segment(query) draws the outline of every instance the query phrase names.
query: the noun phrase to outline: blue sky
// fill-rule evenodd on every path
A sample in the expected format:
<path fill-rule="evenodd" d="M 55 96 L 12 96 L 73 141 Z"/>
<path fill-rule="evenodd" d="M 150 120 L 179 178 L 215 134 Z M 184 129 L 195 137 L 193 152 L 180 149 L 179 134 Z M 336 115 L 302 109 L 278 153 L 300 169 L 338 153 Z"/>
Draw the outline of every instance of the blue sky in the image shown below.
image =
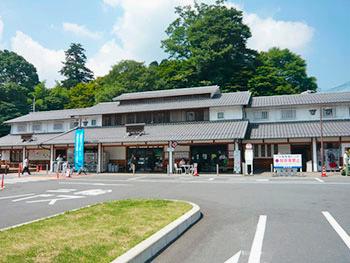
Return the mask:
<path fill-rule="evenodd" d="M 12 50 L 20 54 L 37 67 L 41 81 L 46 79 L 49 86 L 61 78 L 57 72 L 61 67 L 61 62 L 64 58 L 64 51 L 71 42 L 81 42 L 87 51 L 88 65 L 97 76 L 106 74 L 112 65 L 123 59 L 134 59 L 148 63 L 154 60 L 160 60 L 166 56 L 160 48 L 160 40 L 165 37 L 164 31 L 166 27 L 175 17 L 173 12 L 174 6 L 191 3 L 191 0 L 64 0 L 57 1 L 36 0 L 0 0 L 0 47 Z M 350 0 L 307 0 L 278 0 L 233 0 L 228 3 L 240 9 L 244 12 L 244 22 L 250 26 L 253 36 L 248 43 L 249 47 L 261 50 L 266 50 L 273 46 L 290 49 L 304 57 L 308 64 L 308 72 L 317 78 L 320 90 L 327 90 L 350 80 L 350 19 L 348 13 L 350 9 Z M 202 0 L 209 3 L 213 0 Z"/>

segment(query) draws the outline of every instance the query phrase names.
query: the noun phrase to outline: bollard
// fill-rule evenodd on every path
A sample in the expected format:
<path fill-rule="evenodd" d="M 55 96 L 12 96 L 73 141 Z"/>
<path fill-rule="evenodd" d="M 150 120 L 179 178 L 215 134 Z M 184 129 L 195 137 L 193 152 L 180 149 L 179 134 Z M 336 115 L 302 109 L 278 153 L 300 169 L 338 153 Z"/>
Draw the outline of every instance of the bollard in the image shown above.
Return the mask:
<path fill-rule="evenodd" d="M 19 163 L 18 170 L 18 176 L 19 178 L 22 170 L 22 166 L 21 163 Z"/>
<path fill-rule="evenodd" d="M 48 174 L 48 164 L 46 164 L 46 174 Z"/>
<path fill-rule="evenodd" d="M 217 164 L 216 167 L 216 173 L 218 177 L 219 175 L 219 164 Z"/>
<path fill-rule="evenodd" d="M 5 189 L 4 188 L 4 174 L 2 174 L 1 185 L 1 190 Z"/>

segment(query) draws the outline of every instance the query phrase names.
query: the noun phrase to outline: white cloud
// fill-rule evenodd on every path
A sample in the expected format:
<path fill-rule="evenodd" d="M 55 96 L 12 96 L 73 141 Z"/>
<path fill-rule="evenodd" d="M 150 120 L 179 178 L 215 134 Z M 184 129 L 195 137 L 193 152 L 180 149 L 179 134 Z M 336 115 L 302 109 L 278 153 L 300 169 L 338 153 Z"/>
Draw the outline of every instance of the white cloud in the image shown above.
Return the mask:
<path fill-rule="evenodd" d="M 77 25 L 79 24 L 65 22 L 65 23 L 62 24 L 63 28 L 64 31 L 69 32 L 81 37 L 85 37 L 93 39 L 97 39 L 101 38 L 102 35 L 101 32 L 94 32 L 88 29 L 83 25 Z"/>
<path fill-rule="evenodd" d="M 104 4 L 109 6 L 114 7 L 118 6 L 120 4 L 120 0 L 103 0 L 103 2 Z"/>
<path fill-rule="evenodd" d="M 255 14 L 244 13 L 244 22 L 249 26 L 251 30 L 252 36 L 248 41 L 248 46 L 251 48 L 256 49 L 260 51 L 265 51 L 272 47 L 288 48 L 295 52 L 299 52 L 304 50 L 311 41 L 313 36 L 314 30 L 313 28 L 302 22 L 284 21 L 276 20 L 270 17 L 268 18 L 262 18 Z"/>
<path fill-rule="evenodd" d="M 94 56 L 87 61 L 87 67 L 93 71 L 96 77 L 97 76 L 101 76 L 107 73 L 108 73 L 111 68 L 111 66 L 115 64 L 119 61 L 123 59 L 134 59 L 133 55 L 126 50 L 123 50 L 120 46 L 115 43 L 117 42 L 113 39 L 104 44 Z"/>
<path fill-rule="evenodd" d="M 22 56 L 28 61 L 34 65 L 37 69 L 40 80 L 46 80 L 49 87 L 53 86 L 56 80 L 63 79 L 58 72 L 62 66 L 62 61 L 64 61 L 64 50 L 52 50 L 44 47 L 29 36 L 18 30 L 15 35 L 11 40 L 11 49 L 15 52 Z"/>

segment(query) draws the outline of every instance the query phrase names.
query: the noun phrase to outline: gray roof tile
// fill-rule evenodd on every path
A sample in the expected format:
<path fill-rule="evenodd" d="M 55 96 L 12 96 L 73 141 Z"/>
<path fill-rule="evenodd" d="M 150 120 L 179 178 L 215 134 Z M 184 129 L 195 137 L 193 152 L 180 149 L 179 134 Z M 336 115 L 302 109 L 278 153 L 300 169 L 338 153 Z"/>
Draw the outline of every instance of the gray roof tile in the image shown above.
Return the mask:
<path fill-rule="evenodd" d="M 277 106 L 296 105 L 319 104 L 330 104 L 335 103 L 350 102 L 350 92 L 337 92 L 333 93 L 313 93 L 307 94 L 287 95 L 269 96 L 253 97 L 251 103 L 251 107 L 270 107 Z"/>
<path fill-rule="evenodd" d="M 175 140 L 223 140 L 244 139 L 248 125 L 248 121 L 225 121 L 221 122 L 203 122 L 183 123 L 156 125 L 145 125 L 145 134 L 140 136 L 127 136 L 126 132 L 126 128 L 122 126 L 118 127 L 86 128 L 85 131 L 85 137 L 86 143 L 114 143 L 151 142 L 155 142 Z M 57 137 L 57 134 L 51 134 L 35 135 L 36 141 L 29 144 L 21 142 L 21 137 L 17 135 L 10 135 L 0 138 L 0 146 L 17 146 L 38 144 L 73 144 L 75 131 L 70 132 Z"/>
<path fill-rule="evenodd" d="M 295 122 L 273 123 L 260 123 L 250 124 L 249 127 L 246 138 L 253 139 L 268 139 L 291 138 L 301 138 L 320 137 L 320 123 L 321 122 L 317 121 L 307 122 Z M 350 121 L 324 121 L 323 130 L 323 136 L 327 137 L 350 136 Z"/>
<path fill-rule="evenodd" d="M 197 87 L 189 88 L 171 89 L 165 90 L 147 91 L 143 92 L 125 93 L 119 96 L 112 99 L 116 101 L 142 99 L 157 98 L 159 98 L 177 96 L 195 95 L 204 94 L 211 94 L 211 96 L 221 91 L 217 85 L 213 85 L 215 86 L 209 86 Z"/>

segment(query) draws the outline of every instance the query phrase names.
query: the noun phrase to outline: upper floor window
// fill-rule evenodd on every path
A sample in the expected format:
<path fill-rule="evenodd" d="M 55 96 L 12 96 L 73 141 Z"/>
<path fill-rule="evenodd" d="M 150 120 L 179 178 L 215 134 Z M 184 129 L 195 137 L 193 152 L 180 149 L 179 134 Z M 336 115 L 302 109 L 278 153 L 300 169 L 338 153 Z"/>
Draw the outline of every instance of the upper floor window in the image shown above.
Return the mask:
<path fill-rule="evenodd" d="M 17 132 L 26 132 L 27 130 L 27 125 L 25 124 L 19 124 L 17 127 Z"/>
<path fill-rule="evenodd" d="M 217 115 L 217 119 L 224 119 L 224 112 L 218 112 Z"/>
<path fill-rule="evenodd" d="M 54 123 L 53 128 L 55 130 L 59 131 L 63 130 L 63 123 L 61 122 L 56 122 L 58 123 Z"/>
<path fill-rule="evenodd" d="M 37 131 L 41 131 L 42 129 L 42 124 L 40 123 L 34 123 L 32 128 L 34 132 Z"/>
<path fill-rule="evenodd" d="M 94 119 L 92 119 L 91 122 L 91 126 L 96 126 L 97 125 L 97 121 Z"/>
<path fill-rule="evenodd" d="M 296 118 L 296 110 L 294 109 L 282 109 L 281 112 L 281 119 L 284 120 L 291 120 Z"/>
<path fill-rule="evenodd" d="M 186 121 L 195 121 L 195 112 L 191 111 L 187 112 L 186 113 Z"/>
<path fill-rule="evenodd" d="M 333 108 L 324 108 L 323 111 L 323 117 L 326 118 L 330 118 L 335 117 L 335 109 Z"/>
<path fill-rule="evenodd" d="M 268 118 L 268 111 L 255 111 L 254 114 L 254 119 L 257 120 L 267 120 Z"/>

